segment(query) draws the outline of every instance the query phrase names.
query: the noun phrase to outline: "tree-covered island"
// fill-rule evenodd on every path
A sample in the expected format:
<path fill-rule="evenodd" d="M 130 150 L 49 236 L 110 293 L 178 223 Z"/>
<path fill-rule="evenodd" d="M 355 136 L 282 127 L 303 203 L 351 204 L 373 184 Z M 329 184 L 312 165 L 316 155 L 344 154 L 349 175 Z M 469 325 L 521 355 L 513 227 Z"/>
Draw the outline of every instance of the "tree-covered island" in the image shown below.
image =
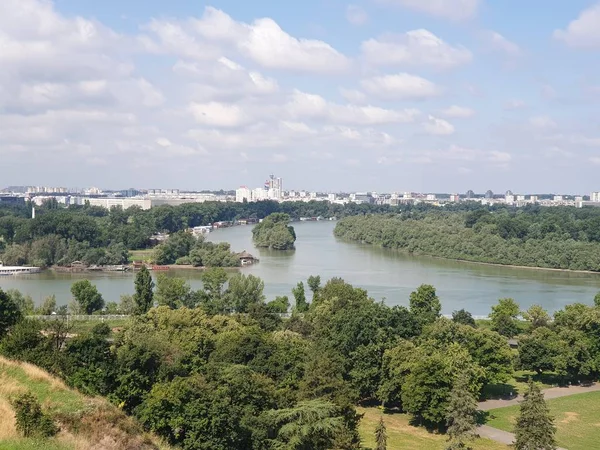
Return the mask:
<path fill-rule="evenodd" d="M 268 216 L 259 223 L 252 231 L 254 244 L 258 247 L 262 247 L 277 250 L 290 250 L 295 248 L 294 245 L 296 239 L 296 235 L 293 227 L 289 225 L 290 219 L 290 215 L 283 213 L 273 213 Z"/>

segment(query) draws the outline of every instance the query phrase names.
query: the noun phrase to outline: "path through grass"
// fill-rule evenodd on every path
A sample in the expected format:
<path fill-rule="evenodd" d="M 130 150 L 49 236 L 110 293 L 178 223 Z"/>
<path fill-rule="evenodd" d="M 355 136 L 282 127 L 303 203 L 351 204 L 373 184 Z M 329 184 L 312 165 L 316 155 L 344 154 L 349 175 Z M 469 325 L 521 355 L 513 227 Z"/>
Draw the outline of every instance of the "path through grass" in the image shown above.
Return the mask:
<path fill-rule="evenodd" d="M 600 392 L 591 392 L 571 396 L 548 400 L 548 404 L 554 417 L 557 428 L 557 440 L 559 445 L 570 450 L 588 450 L 600 447 Z M 515 420 L 519 412 L 519 406 L 514 406 L 489 411 L 489 419 L 487 424 L 493 427 L 512 432 Z"/>
<path fill-rule="evenodd" d="M 388 449 L 441 450 L 445 449 L 446 441 L 446 436 L 438 434 L 430 433 L 425 429 L 420 427 L 414 427 L 409 424 L 409 416 L 405 414 L 384 414 L 382 410 L 378 408 L 358 408 L 358 412 L 364 414 L 359 426 L 359 430 L 363 441 L 363 445 L 368 448 L 375 448 L 374 432 L 381 416 L 383 416 L 387 431 L 388 439 L 387 445 Z M 508 450 L 510 447 L 485 439 L 478 439 L 474 446 L 474 450 Z"/>

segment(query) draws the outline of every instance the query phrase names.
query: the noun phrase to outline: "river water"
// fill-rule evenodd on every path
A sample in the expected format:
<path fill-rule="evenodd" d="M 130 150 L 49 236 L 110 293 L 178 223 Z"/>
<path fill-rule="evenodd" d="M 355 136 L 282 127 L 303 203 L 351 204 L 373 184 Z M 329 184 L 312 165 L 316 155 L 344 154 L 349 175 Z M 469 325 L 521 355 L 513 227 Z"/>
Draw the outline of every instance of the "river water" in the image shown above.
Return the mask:
<path fill-rule="evenodd" d="M 334 222 L 295 222 L 297 238 L 295 251 L 280 252 L 254 248 L 251 239 L 251 226 L 241 226 L 215 231 L 208 236 L 214 242 L 227 241 L 237 253 L 246 250 L 260 259 L 260 263 L 241 269 L 243 273 L 256 275 L 264 280 L 267 300 L 279 295 L 291 295 L 291 289 L 299 281 L 305 280 L 311 275 L 320 275 L 323 281 L 333 277 L 340 277 L 354 285 L 366 289 L 372 297 L 391 305 L 408 305 L 409 293 L 423 283 L 435 285 L 442 303 L 442 312 L 448 314 L 457 309 L 465 308 L 475 315 L 487 315 L 499 298 L 512 297 L 524 308 L 537 303 L 552 312 L 570 303 L 579 302 L 591 304 L 595 295 L 600 289 L 600 275 L 491 266 L 406 255 L 400 252 L 336 239 L 333 235 Z M 0 289 L 16 288 L 29 295 L 39 304 L 49 294 L 55 294 L 60 305 L 70 302 L 70 284 L 77 279 L 88 278 L 96 285 L 107 301 L 118 301 L 121 294 L 133 294 L 133 274 L 100 273 L 96 274 L 60 274 L 49 271 L 35 275 L 0 277 Z M 201 288 L 200 270 L 176 270 L 169 273 L 186 278 L 194 289 Z"/>

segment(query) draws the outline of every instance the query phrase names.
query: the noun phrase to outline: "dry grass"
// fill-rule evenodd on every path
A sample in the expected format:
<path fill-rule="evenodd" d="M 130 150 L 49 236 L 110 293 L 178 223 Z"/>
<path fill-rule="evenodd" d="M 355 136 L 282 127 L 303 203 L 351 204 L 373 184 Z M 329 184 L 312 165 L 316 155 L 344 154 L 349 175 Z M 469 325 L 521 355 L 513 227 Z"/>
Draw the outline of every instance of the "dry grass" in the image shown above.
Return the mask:
<path fill-rule="evenodd" d="M 9 360 L 0 356 L 0 371 L 3 366 L 13 367 L 22 369 L 30 380 L 48 383 L 53 391 L 67 390 L 68 389 L 64 383 L 39 367 L 28 363 Z"/>
<path fill-rule="evenodd" d="M 15 425 L 15 421 L 14 412 L 10 404 L 7 400 L 0 398 L 0 441 L 8 439 L 16 438 L 18 435 L 16 431 Z"/>
<path fill-rule="evenodd" d="M 560 423 L 565 423 L 565 424 L 577 421 L 579 420 L 579 414 L 575 412 L 564 412 L 565 416 L 561 421 L 560 419 Z"/>

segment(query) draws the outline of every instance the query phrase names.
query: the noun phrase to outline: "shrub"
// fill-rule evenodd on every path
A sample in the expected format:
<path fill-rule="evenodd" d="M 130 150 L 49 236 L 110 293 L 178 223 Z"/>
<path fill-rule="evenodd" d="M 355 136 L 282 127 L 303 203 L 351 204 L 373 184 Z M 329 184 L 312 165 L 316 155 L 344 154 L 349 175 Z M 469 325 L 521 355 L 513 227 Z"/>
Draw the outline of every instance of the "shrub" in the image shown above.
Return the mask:
<path fill-rule="evenodd" d="M 43 413 L 39 402 L 35 396 L 30 393 L 25 393 L 19 395 L 12 400 L 11 404 L 15 412 L 17 430 L 25 437 L 51 437 L 58 433 L 58 429 L 50 417 Z"/>

